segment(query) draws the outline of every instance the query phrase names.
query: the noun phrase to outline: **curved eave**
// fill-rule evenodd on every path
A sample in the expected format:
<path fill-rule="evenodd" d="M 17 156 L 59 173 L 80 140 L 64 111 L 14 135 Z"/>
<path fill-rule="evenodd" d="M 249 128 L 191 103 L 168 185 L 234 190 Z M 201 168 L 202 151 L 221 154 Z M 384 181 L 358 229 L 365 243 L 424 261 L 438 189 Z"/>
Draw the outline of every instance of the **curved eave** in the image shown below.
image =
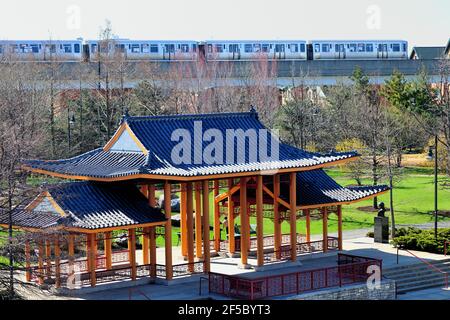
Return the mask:
<path fill-rule="evenodd" d="M 140 179 L 157 180 L 180 181 L 191 181 L 221 179 L 240 177 L 245 177 L 259 175 L 270 175 L 312 170 L 321 169 L 347 163 L 357 159 L 361 156 L 356 154 L 343 159 L 327 162 L 315 165 L 300 167 L 284 168 L 286 169 L 259 170 L 239 172 L 232 172 L 220 174 L 211 174 L 191 176 L 181 175 L 148 174 L 144 173 L 134 174 L 125 174 L 116 176 L 104 177 L 98 177 L 69 174 L 54 172 L 46 170 L 34 168 L 26 165 L 22 165 L 22 169 L 27 171 L 47 175 L 54 177 L 65 179 L 85 181 L 111 182 L 116 181 L 123 181 Z"/>

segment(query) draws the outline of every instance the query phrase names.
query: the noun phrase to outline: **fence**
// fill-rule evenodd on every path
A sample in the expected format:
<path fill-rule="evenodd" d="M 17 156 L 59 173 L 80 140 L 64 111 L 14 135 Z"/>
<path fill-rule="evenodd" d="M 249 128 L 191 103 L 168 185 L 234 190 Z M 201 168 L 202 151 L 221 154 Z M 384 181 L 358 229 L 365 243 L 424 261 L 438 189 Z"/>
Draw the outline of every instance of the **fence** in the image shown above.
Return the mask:
<path fill-rule="evenodd" d="M 263 237 L 263 248 L 273 247 L 275 244 L 275 238 L 273 235 Z M 227 251 L 229 247 L 229 240 L 220 240 L 220 251 Z M 286 245 L 290 244 L 290 234 L 283 234 L 281 237 L 281 245 Z M 249 250 L 256 249 L 257 247 L 257 237 L 251 237 L 249 245 Z M 235 239 L 235 251 L 240 253 L 241 247 L 240 242 L 241 238 L 237 237 Z M 305 241 L 306 236 L 301 234 L 297 234 L 297 243 L 301 243 Z M 211 240 L 210 245 L 211 249 L 214 250 L 214 240 Z"/>
<path fill-rule="evenodd" d="M 289 274 L 272 276 L 255 279 L 246 279 L 238 277 L 214 273 L 210 273 L 209 278 L 209 289 L 210 293 L 214 293 L 233 298 L 251 300 L 269 298 L 279 296 L 290 295 L 327 288 L 337 287 L 357 283 L 365 282 L 370 275 L 367 272 L 369 266 L 377 265 L 382 270 L 382 261 L 380 260 L 361 257 L 360 261 L 352 263 L 347 263 L 351 259 L 342 254 L 339 254 L 339 265 L 320 269 L 302 271 Z M 351 258 L 356 260 L 356 255 Z"/>

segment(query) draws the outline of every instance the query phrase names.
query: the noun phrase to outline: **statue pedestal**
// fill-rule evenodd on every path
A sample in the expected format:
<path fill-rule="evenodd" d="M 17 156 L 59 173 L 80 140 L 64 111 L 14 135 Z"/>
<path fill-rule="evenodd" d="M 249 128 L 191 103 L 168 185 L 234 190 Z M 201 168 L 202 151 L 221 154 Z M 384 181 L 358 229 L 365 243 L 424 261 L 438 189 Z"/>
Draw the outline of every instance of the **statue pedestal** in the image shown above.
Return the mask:
<path fill-rule="evenodd" d="M 375 217 L 374 220 L 374 239 L 375 243 L 389 243 L 389 218 L 387 217 Z"/>

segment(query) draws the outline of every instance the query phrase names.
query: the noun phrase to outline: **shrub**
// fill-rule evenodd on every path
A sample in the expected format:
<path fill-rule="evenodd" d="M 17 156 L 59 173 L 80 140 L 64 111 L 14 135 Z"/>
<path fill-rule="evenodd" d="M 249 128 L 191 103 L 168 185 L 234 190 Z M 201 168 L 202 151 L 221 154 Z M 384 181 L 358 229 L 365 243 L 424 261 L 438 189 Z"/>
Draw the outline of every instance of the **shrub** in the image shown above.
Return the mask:
<path fill-rule="evenodd" d="M 406 249 L 419 251 L 423 251 L 433 253 L 444 254 L 444 245 L 445 241 L 450 241 L 450 229 L 439 229 L 437 239 L 435 239 L 434 230 L 423 230 L 415 228 L 402 228 L 397 231 L 397 236 L 392 242 L 394 246 Z"/>

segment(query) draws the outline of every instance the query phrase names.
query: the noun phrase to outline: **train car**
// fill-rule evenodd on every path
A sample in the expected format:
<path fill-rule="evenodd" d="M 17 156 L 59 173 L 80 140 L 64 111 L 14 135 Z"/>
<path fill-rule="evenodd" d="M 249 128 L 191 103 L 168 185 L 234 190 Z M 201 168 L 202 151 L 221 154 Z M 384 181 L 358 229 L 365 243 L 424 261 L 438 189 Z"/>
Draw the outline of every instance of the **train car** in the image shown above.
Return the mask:
<path fill-rule="evenodd" d="M 266 58 L 272 60 L 306 60 L 306 41 L 300 40 L 294 40 L 278 41 L 270 40 L 264 41 L 260 40 L 234 41 L 226 40 L 222 41 L 214 40 L 214 41 L 205 41 L 205 53 L 207 60 L 255 60 L 261 58 Z"/>
<path fill-rule="evenodd" d="M 118 54 L 123 54 L 126 60 L 197 60 L 198 56 L 198 44 L 194 41 L 154 41 L 144 40 L 114 39 L 115 40 L 106 41 L 90 40 L 86 42 L 91 60 L 97 60 L 100 52 L 104 53 L 108 52 Z"/>
<path fill-rule="evenodd" d="M 408 42 L 401 40 L 368 40 L 364 41 L 344 40 L 335 41 L 331 40 L 323 40 L 319 41 L 310 41 L 310 46 L 312 47 L 313 57 L 314 60 L 338 60 L 342 59 L 355 60 L 360 59 L 364 60 L 391 59 L 408 59 Z"/>
<path fill-rule="evenodd" d="M 81 38 L 76 40 L 59 40 L 55 41 L 51 40 L 14 40 L 0 41 L 0 58 L 21 61 L 48 61 L 52 60 L 71 61 L 80 61 L 82 58 L 82 48 L 83 42 Z"/>

